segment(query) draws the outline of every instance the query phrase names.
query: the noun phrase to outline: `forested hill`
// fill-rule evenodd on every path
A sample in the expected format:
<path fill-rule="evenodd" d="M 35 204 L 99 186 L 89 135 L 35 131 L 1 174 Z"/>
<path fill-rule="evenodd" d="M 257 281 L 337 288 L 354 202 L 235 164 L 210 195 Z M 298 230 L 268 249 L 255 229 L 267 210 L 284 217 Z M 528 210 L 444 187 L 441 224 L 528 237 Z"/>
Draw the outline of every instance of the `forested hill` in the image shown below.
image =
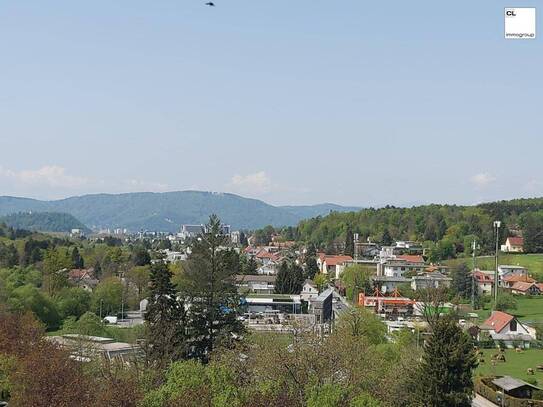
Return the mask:
<path fill-rule="evenodd" d="M 72 215 L 64 213 L 40 212 L 22 212 L 0 217 L 0 224 L 4 224 L 13 228 L 27 230 L 49 232 L 69 232 L 73 229 L 80 229 L 86 232 L 90 231 L 87 227 Z"/>
<path fill-rule="evenodd" d="M 126 228 L 132 231 L 137 231 L 141 229 L 174 232 L 178 231 L 181 224 L 205 224 L 212 213 L 217 214 L 226 224 L 230 224 L 233 228 L 254 229 L 268 225 L 281 226 L 295 226 L 301 219 L 327 214 L 332 210 L 340 211 L 356 209 L 329 204 L 298 207 L 294 206 L 284 207 L 270 205 L 260 200 L 245 198 L 234 194 L 193 191 L 181 191 L 180 192 L 150 193 L 100 194 L 72 197 L 60 200 L 49 201 L 12 197 L 0 197 L 0 216 L 24 211 L 69 213 L 91 228 Z"/>
<path fill-rule="evenodd" d="M 348 233 L 359 233 L 363 242 L 368 238 L 374 242 L 389 243 L 394 240 L 408 240 L 425 241 L 435 259 L 449 258 L 462 253 L 470 253 L 470 244 L 475 237 L 481 246 L 481 252 L 492 252 L 495 243 L 493 225 L 494 220 L 502 221 L 500 241 L 504 241 L 506 236 L 522 233 L 525 239 L 525 250 L 532 252 L 543 252 L 543 198 L 534 198 L 486 203 L 475 206 L 430 205 L 407 208 L 388 207 L 377 209 L 372 208 L 350 213 L 332 213 L 327 216 L 301 221 L 297 228 L 297 235 L 302 241 L 312 242 L 321 247 L 340 246 L 345 240 Z"/>

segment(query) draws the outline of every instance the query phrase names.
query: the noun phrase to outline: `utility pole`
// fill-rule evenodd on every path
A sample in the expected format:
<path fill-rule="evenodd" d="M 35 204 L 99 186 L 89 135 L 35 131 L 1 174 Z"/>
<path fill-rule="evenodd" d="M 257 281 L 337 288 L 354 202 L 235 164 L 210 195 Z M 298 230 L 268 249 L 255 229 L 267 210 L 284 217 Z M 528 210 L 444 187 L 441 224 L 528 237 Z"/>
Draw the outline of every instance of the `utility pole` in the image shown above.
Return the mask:
<path fill-rule="evenodd" d="M 476 239 L 474 239 L 472 245 L 473 266 L 471 277 L 472 282 L 471 280 L 472 285 L 471 290 L 471 304 L 472 310 L 474 310 L 475 304 L 475 273 L 474 275 L 476 268 L 476 255 L 477 243 Z"/>
<path fill-rule="evenodd" d="M 499 221 L 494 221 L 494 225 L 496 238 L 495 247 L 495 262 L 494 295 L 494 305 L 493 309 L 495 310 L 496 309 L 498 294 L 498 254 L 499 246 L 498 248 L 499 242 L 499 229 L 501 226 L 501 222 Z"/>

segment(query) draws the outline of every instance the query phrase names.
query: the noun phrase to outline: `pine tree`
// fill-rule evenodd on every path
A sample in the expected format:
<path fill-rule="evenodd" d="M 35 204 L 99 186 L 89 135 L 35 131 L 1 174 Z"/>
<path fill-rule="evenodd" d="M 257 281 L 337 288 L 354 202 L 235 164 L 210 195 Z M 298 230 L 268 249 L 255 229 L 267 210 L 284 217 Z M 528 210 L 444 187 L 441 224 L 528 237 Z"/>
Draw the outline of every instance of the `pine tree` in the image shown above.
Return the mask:
<path fill-rule="evenodd" d="M 71 260 L 73 268 L 80 269 L 84 268 L 84 261 L 82 257 L 79 252 L 78 248 L 76 247 L 72 250 L 71 259 Z"/>
<path fill-rule="evenodd" d="M 244 331 L 243 325 L 237 318 L 239 314 L 239 296 L 234 282 L 235 270 L 228 268 L 224 249 L 228 243 L 228 239 L 221 231 L 221 221 L 216 215 L 212 215 L 203 232 L 195 239 L 185 272 L 182 289 L 184 297 L 190 302 L 188 331 L 190 338 L 190 350 L 189 357 L 196 358 L 204 362 L 208 362 L 212 352 L 218 347 L 228 347 L 232 345 L 235 338 Z"/>
<path fill-rule="evenodd" d="M 313 279 L 318 272 L 319 272 L 319 268 L 315 257 L 309 257 L 306 261 L 306 278 L 311 279 Z"/>
<path fill-rule="evenodd" d="M 383 232 L 382 238 L 381 241 L 382 245 L 386 246 L 390 246 L 393 242 L 393 240 L 388 229 L 389 228 L 385 228 Z"/>
<path fill-rule="evenodd" d="M 245 274 L 252 275 L 258 274 L 257 273 L 258 266 L 254 257 L 255 256 L 250 256 L 249 260 L 248 260 L 245 272 Z"/>
<path fill-rule="evenodd" d="M 280 266 L 276 277 L 275 288 L 275 293 L 280 294 L 284 294 L 288 293 L 290 282 L 289 270 L 287 262 L 283 261 Z"/>
<path fill-rule="evenodd" d="M 452 291 L 461 297 L 465 299 L 470 299 L 472 290 L 472 276 L 466 264 L 462 263 L 452 271 L 452 278 L 451 287 Z"/>
<path fill-rule="evenodd" d="M 149 302 L 145 318 L 148 325 L 147 336 L 147 358 L 162 367 L 166 366 L 172 361 L 180 360 L 187 355 L 186 336 L 185 332 L 186 320 L 186 314 L 183 301 L 179 299 L 171 280 L 172 274 L 167 264 L 159 263 L 152 265 L 150 269 L 150 289 Z"/>
<path fill-rule="evenodd" d="M 347 230 L 346 234 L 345 245 L 344 254 L 353 257 L 354 255 L 354 238 L 353 233 L 351 228 L 349 227 Z"/>
<path fill-rule="evenodd" d="M 430 407 L 440 407 L 444 406 L 455 407 L 466 407 L 471 406 L 471 402 L 473 390 L 473 371 L 477 365 L 475 352 L 470 337 L 460 329 L 454 319 L 450 317 L 441 317 L 434 320 L 431 325 L 432 333 L 425 345 L 422 361 L 414 378 L 413 385 L 415 386 L 413 394 L 415 399 L 412 405 Z"/>

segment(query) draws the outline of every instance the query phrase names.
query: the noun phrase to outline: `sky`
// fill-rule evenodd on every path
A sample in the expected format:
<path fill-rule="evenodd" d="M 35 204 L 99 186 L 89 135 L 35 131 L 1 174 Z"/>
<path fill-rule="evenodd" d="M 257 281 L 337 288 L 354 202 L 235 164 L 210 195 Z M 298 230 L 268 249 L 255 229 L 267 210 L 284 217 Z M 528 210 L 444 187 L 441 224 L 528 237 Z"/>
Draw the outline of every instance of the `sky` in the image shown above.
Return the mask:
<path fill-rule="evenodd" d="M 543 196 L 543 49 L 542 40 L 504 40 L 504 7 L 537 6 L 536 0 L 425 1 L 235 0 L 215 0 L 216 8 L 206 7 L 203 0 L 106 0 L 82 1 L 5 0 L 0 3 L 0 194 L 48 199 L 103 192 L 198 190 L 230 192 L 276 204 L 311 204 L 325 202 L 359 206 L 410 205 L 425 203 L 471 204 L 490 200 Z M 542 27 L 543 7 L 538 8 L 537 27 Z"/>

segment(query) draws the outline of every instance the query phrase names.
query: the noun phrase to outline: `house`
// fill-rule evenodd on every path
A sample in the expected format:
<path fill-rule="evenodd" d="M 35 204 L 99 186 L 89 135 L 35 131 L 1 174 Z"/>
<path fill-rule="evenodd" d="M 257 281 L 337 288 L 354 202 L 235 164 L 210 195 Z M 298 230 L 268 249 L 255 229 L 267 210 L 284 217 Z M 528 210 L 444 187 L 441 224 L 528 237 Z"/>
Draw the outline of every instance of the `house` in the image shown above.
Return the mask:
<path fill-rule="evenodd" d="M 474 278 L 478 288 L 478 293 L 481 295 L 488 295 L 492 294 L 493 290 L 494 282 L 494 276 L 495 272 L 491 271 L 475 269 L 472 273 L 473 277 Z"/>
<path fill-rule="evenodd" d="M 378 314 L 395 315 L 411 315 L 413 314 L 415 302 L 409 298 L 399 296 L 399 292 L 395 291 L 392 296 L 384 297 L 381 292 L 377 291 L 375 296 L 368 296 L 363 293 L 359 293 L 358 300 L 358 305 L 362 306 L 366 308 L 370 308 Z"/>
<path fill-rule="evenodd" d="M 406 274 L 416 274 L 424 271 L 425 267 L 426 267 L 424 262 L 420 256 L 399 256 L 395 259 L 391 259 L 377 265 L 377 275 L 392 277 L 402 277 Z"/>
<path fill-rule="evenodd" d="M 87 291 L 91 291 L 98 285 L 99 281 L 95 276 L 94 268 L 90 268 L 86 269 L 73 269 L 68 272 L 68 281 L 78 287 L 82 288 Z"/>
<path fill-rule="evenodd" d="M 516 253 L 520 253 L 524 252 L 523 244 L 524 246 L 524 241 L 523 237 L 508 237 L 504 245 L 501 245 L 501 251 L 506 252 Z"/>
<path fill-rule="evenodd" d="M 540 285 L 539 285 L 534 282 L 530 282 L 517 281 L 511 288 L 511 293 L 515 294 L 524 295 L 540 295 L 541 293 Z"/>
<path fill-rule="evenodd" d="M 320 252 L 317 258 L 317 264 L 321 272 L 325 274 L 329 274 L 333 275 L 335 279 L 338 279 L 345 267 L 345 263 L 354 261 L 351 256 L 341 255 L 326 255 Z"/>
<path fill-rule="evenodd" d="M 422 273 L 412 277 L 411 288 L 416 291 L 421 289 L 436 288 L 446 288 L 450 287 L 451 282 L 452 278 L 446 276 L 438 272 L 434 272 L 432 273 Z"/>
<path fill-rule="evenodd" d="M 487 332 L 490 337 L 495 341 L 503 342 L 507 347 L 512 348 L 519 346 L 525 347 L 529 347 L 531 342 L 536 339 L 535 333 L 534 329 L 523 324 L 514 316 L 504 312 L 498 311 L 493 311 L 491 315 L 480 327 L 482 332 Z"/>
<path fill-rule="evenodd" d="M 408 278 L 400 276 L 373 276 L 372 281 L 379 287 L 380 291 L 386 294 L 391 293 L 395 290 L 401 287 L 401 285 L 410 284 L 412 280 Z"/>
<path fill-rule="evenodd" d="M 246 293 L 267 294 L 272 294 L 275 289 L 275 285 L 276 277 L 272 275 L 235 275 L 235 283 L 239 290 Z"/>
<path fill-rule="evenodd" d="M 317 285 L 310 279 L 306 279 L 302 288 L 302 291 L 300 295 L 302 300 L 309 302 L 313 299 L 319 296 L 319 291 Z"/>
<path fill-rule="evenodd" d="M 313 299 L 312 304 L 313 313 L 315 316 L 315 322 L 318 324 L 322 324 L 327 322 L 332 319 L 333 311 L 332 299 L 333 299 L 333 288 L 329 288 L 319 294 L 317 298 Z"/>
<path fill-rule="evenodd" d="M 510 274 L 500 280 L 500 286 L 501 286 L 505 288 L 512 288 L 517 282 L 530 283 L 535 283 L 535 280 L 527 275 L 521 274 L 523 275 L 517 274 Z"/>
<path fill-rule="evenodd" d="M 526 275 L 528 274 L 528 270 L 524 267 L 520 266 L 508 265 L 499 265 L 498 267 L 498 271 L 499 279 L 501 280 L 505 278 L 506 277 L 513 275 Z"/>

